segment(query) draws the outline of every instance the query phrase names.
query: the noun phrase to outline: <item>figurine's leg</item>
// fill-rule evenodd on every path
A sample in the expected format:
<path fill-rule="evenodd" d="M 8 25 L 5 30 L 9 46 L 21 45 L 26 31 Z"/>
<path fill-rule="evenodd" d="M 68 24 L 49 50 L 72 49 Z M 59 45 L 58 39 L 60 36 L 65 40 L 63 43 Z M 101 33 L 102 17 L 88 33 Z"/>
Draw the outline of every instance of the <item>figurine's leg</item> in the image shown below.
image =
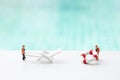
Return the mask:
<path fill-rule="evenodd" d="M 26 58 L 24 54 L 23 53 L 23 58 L 21 59 L 25 60 L 25 58 Z"/>

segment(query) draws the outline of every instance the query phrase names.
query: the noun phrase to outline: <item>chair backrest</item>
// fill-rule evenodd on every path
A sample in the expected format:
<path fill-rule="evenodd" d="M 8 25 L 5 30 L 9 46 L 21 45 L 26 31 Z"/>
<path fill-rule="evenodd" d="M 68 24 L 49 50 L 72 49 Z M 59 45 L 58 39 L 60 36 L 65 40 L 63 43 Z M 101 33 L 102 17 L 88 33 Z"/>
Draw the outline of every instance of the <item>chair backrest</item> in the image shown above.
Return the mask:
<path fill-rule="evenodd" d="M 60 53 L 61 53 L 62 50 L 61 49 L 57 49 L 54 54 L 50 55 L 50 57 L 52 57 Z"/>

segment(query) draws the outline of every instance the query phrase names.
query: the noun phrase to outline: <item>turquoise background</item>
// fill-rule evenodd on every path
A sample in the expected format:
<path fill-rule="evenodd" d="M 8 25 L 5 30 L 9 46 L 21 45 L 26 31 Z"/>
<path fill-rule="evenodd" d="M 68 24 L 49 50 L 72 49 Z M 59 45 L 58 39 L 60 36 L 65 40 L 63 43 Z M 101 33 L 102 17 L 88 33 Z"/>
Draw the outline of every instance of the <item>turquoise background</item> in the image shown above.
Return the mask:
<path fill-rule="evenodd" d="M 120 1 L 118 0 L 0 0 L 0 50 L 19 50 L 21 49 L 21 45 L 24 44 L 26 45 L 26 49 L 31 50 L 44 50 L 42 49 L 51 50 L 59 48 L 60 48 L 64 50 L 87 50 L 93 48 L 95 44 L 98 44 L 103 51 L 120 51 L 120 41 L 119 37 L 120 31 L 119 33 L 120 27 Z"/>

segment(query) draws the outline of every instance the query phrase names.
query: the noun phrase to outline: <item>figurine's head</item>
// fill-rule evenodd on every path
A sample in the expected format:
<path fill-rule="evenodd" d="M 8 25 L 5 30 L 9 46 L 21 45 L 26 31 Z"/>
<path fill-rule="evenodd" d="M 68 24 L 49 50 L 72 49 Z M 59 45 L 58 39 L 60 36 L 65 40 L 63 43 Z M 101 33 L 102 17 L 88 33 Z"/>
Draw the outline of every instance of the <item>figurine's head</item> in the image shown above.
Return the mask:
<path fill-rule="evenodd" d="M 25 45 L 22 45 L 22 47 L 25 47 Z"/>
<path fill-rule="evenodd" d="M 95 45 L 96 48 L 98 48 L 98 45 Z"/>

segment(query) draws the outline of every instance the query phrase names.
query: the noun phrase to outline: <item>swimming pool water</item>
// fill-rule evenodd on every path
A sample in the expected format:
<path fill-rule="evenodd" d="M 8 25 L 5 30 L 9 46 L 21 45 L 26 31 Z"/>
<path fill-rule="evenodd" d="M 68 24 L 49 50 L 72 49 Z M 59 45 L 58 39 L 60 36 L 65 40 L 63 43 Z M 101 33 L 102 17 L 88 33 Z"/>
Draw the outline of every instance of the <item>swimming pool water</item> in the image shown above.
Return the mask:
<path fill-rule="evenodd" d="M 120 27 L 120 6 L 119 0 L 67 0 L 50 0 L 52 1 L 46 0 L 32 0 L 26 1 L 20 0 L 22 1 L 15 0 L 11 0 L 10 2 L 6 0 L 0 0 L 0 50 L 19 50 L 21 49 L 21 45 L 24 44 L 26 45 L 26 49 L 31 50 L 41 50 L 45 49 L 47 50 L 51 50 L 59 48 L 66 50 L 85 50 L 94 48 L 94 45 L 98 44 L 103 51 L 106 50 L 112 50 L 119 51 L 120 49 L 120 41 L 119 37 L 120 31 L 119 33 Z"/>

